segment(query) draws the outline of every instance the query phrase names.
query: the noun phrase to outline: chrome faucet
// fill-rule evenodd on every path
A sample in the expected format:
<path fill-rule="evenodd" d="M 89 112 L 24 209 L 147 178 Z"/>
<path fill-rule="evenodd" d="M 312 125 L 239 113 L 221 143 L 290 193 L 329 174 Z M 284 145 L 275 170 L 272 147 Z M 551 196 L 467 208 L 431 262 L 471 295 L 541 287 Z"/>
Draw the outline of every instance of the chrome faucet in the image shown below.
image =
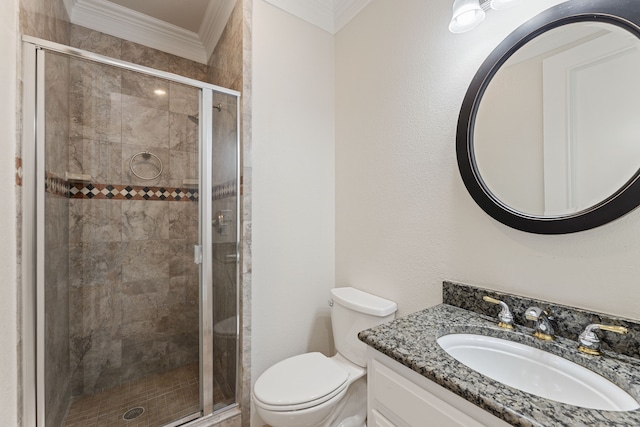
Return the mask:
<path fill-rule="evenodd" d="M 501 310 L 498 315 L 499 322 L 497 326 L 507 329 L 513 329 L 514 318 L 507 304 L 502 301 L 496 299 L 488 296 L 484 296 L 483 299 L 484 301 L 495 304 L 499 304 L 501 306 Z"/>
<path fill-rule="evenodd" d="M 555 333 L 554 328 L 552 325 L 551 321 L 553 318 L 549 316 L 549 313 L 538 307 L 529 307 L 525 312 L 525 319 L 536 322 L 533 335 L 540 339 L 549 341 L 554 339 Z"/>
<path fill-rule="evenodd" d="M 579 345 L 578 350 L 584 353 L 597 356 L 602 354 L 600 348 L 601 342 L 595 332 L 597 330 L 604 330 L 621 334 L 625 334 L 629 331 L 627 328 L 620 326 L 613 326 L 597 324 L 589 324 L 579 336 Z"/>

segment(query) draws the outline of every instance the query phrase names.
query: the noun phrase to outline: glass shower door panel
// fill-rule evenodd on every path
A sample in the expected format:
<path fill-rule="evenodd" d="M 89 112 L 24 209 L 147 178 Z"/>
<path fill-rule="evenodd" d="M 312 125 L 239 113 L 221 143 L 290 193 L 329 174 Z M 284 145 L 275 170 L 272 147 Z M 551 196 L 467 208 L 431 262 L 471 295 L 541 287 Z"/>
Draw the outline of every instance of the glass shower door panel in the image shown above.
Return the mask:
<path fill-rule="evenodd" d="M 46 193 L 45 198 L 45 386 L 47 427 L 70 425 L 82 417 L 86 425 L 105 416 L 115 425 L 126 418 L 159 426 L 200 414 L 199 355 L 199 266 L 193 262 L 193 246 L 199 244 L 198 172 L 198 134 L 199 89 L 147 75 L 47 51 L 45 86 L 46 135 L 45 144 Z M 63 415 L 73 400 L 65 421 Z"/>
<path fill-rule="evenodd" d="M 214 92 L 213 99 L 213 144 L 212 148 L 213 222 L 212 238 L 213 250 L 213 317 L 214 331 L 213 352 L 214 382 L 214 410 L 222 409 L 236 403 L 237 379 L 238 317 L 238 216 L 238 199 L 240 195 L 241 184 L 238 180 L 238 97 Z"/>
<path fill-rule="evenodd" d="M 68 167 L 70 63 L 69 58 L 58 55 L 47 55 L 47 71 L 44 77 L 44 83 L 46 87 L 44 111 L 46 115 L 46 126 L 44 130 L 44 173 L 40 173 L 40 179 L 45 179 L 45 183 L 39 182 L 40 189 L 45 188 L 43 204 L 45 212 L 44 221 L 45 236 L 38 235 L 39 245 L 44 244 L 44 267 L 41 282 L 40 305 L 46 308 L 40 321 L 44 323 L 44 342 L 45 346 L 44 363 L 44 382 L 45 388 L 43 400 L 46 415 L 45 420 L 47 426 L 60 426 L 64 421 L 65 412 L 71 400 L 70 326 L 69 322 L 70 272 L 69 262 L 70 258 L 68 187 L 64 177 Z"/>

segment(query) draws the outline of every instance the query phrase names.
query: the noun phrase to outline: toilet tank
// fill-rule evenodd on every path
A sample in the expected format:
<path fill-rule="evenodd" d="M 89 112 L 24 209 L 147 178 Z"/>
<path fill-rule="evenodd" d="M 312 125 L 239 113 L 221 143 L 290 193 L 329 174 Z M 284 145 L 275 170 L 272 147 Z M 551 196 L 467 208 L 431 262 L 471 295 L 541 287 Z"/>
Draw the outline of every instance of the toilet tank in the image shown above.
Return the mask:
<path fill-rule="evenodd" d="M 360 341 L 357 336 L 360 331 L 376 326 L 394 319 L 397 308 L 396 303 L 351 287 L 331 288 L 332 304 L 331 316 L 334 340 L 337 352 L 352 362 L 362 367 L 366 367 L 366 344 Z"/>

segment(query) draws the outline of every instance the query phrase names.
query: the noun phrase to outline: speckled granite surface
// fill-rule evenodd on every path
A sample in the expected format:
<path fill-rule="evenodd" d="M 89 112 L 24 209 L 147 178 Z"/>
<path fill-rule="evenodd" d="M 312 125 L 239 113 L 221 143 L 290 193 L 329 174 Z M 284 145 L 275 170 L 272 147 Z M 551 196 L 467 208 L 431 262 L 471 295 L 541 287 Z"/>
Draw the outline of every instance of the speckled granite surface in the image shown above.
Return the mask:
<path fill-rule="evenodd" d="M 482 301 L 482 297 L 487 295 L 505 302 L 510 308 L 514 316 L 516 324 L 530 327 L 534 327 L 534 322 L 526 320 L 523 315 L 528 307 L 537 306 L 551 313 L 555 319 L 556 325 L 556 335 L 575 341 L 586 326 L 593 323 L 624 326 L 630 331 L 624 335 L 608 332 L 598 332 L 601 341 L 601 345 L 604 350 L 609 350 L 632 357 L 640 358 L 640 323 L 624 318 L 593 312 L 545 301 L 533 299 L 506 293 L 488 290 L 469 285 L 445 281 L 443 285 L 443 303 L 490 316 L 496 316 L 500 310 L 499 306 Z"/>
<path fill-rule="evenodd" d="M 640 426 L 640 410 L 625 412 L 617 412 L 586 409 L 541 398 L 501 384 L 472 370 L 449 356 L 435 341 L 438 337 L 452 333 L 472 333 L 497 337 L 518 342 L 559 355 L 599 373 L 628 392 L 635 400 L 640 400 L 640 360 L 606 351 L 602 357 L 583 355 L 576 350 L 576 342 L 560 337 L 554 342 L 543 342 L 533 337 L 529 328 L 517 324 L 515 331 L 508 331 L 498 327 L 494 318 L 449 305 L 442 304 L 361 332 L 358 337 L 365 343 L 418 373 L 515 426 L 590 426 Z"/>

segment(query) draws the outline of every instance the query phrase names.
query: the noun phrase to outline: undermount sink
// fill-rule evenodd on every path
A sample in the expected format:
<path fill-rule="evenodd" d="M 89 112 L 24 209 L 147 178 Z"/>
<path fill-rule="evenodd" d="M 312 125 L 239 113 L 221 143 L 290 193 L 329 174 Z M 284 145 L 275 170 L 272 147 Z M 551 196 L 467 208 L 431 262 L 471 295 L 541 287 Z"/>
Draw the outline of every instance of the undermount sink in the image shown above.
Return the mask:
<path fill-rule="evenodd" d="M 450 355 L 458 361 L 480 373 L 501 383 L 534 395 L 579 407 L 611 411 L 630 411 L 640 408 L 638 402 L 626 392 L 605 378 L 588 369 L 561 357 L 526 345 L 493 337 L 473 334 L 448 334 L 437 339 L 438 344 Z"/>

